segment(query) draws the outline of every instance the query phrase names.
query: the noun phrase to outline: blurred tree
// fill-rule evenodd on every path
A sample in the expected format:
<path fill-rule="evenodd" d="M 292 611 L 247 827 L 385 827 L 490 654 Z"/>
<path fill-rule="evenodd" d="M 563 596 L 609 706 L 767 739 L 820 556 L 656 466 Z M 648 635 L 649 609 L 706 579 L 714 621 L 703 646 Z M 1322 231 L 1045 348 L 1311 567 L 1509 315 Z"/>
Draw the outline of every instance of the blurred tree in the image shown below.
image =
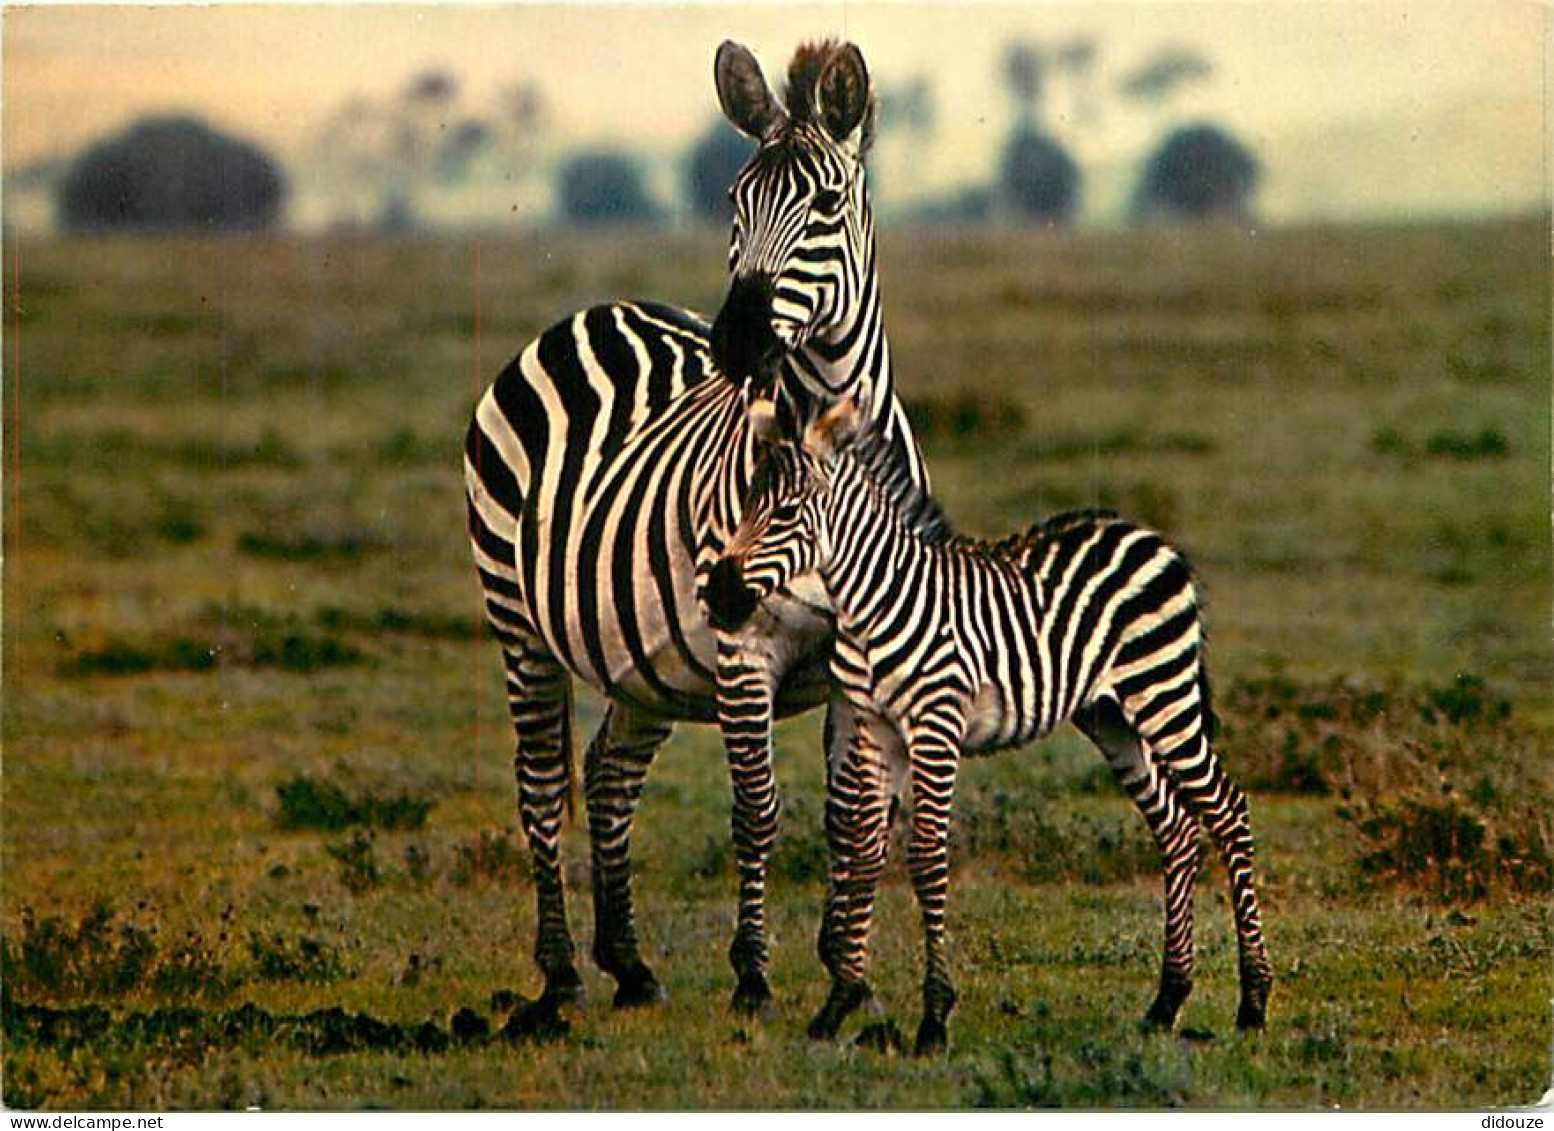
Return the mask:
<path fill-rule="evenodd" d="M 1038 124 L 1047 74 L 1051 66 L 1066 66 L 1063 51 L 1052 52 L 1026 40 L 1007 45 L 1002 60 L 1003 77 L 1017 103 L 1018 122 L 1003 150 L 997 177 L 997 195 L 1006 212 L 1018 220 L 1060 224 L 1067 223 L 1078 210 L 1080 178 L 1078 165 L 1063 144 Z"/>
<path fill-rule="evenodd" d="M 882 105 L 881 126 L 887 129 L 903 128 L 920 138 L 931 132 L 935 124 L 937 111 L 930 78 L 925 74 L 918 74 L 900 84 L 884 88 L 878 97 Z"/>
<path fill-rule="evenodd" d="M 376 102 L 357 96 L 345 101 L 317 130 L 311 143 L 311 159 L 332 175 L 341 219 L 359 220 L 364 217 L 380 229 L 401 230 L 416 226 L 427 195 L 457 187 L 476 175 L 480 163 L 523 152 L 542 125 L 543 102 L 535 86 L 524 82 L 503 91 L 496 108 L 484 116 L 467 109 L 458 77 L 443 68 L 426 68 L 410 76 L 396 96 Z"/>
<path fill-rule="evenodd" d="M 1091 37 L 1080 35 L 1071 39 L 1056 50 L 1055 59 L 1058 69 L 1067 76 L 1073 91 L 1074 116 L 1077 123 L 1084 125 L 1094 125 L 1099 119 L 1098 101 L 1094 87 L 1094 69 L 1099 50 L 1096 41 Z"/>
<path fill-rule="evenodd" d="M 896 84 L 880 86 L 878 94 L 879 112 L 876 116 L 876 141 L 870 152 L 869 169 L 870 195 L 877 209 L 883 200 L 888 206 L 895 202 L 895 194 L 909 195 L 922 178 L 937 113 L 930 78 L 921 73 Z"/>
<path fill-rule="evenodd" d="M 607 148 L 577 153 L 564 163 L 559 174 L 558 193 L 562 216 L 570 222 L 587 225 L 646 223 L 656 218 L 656 210 L 647 193 L 639 165 L 625 153 Z"/>
<path fill-rule="evenodd" d="M 719 116 L 700 137 L 691 150 L 685 166 L 684 189 L 693 214 L 697 219 L 723 224 L 731 221 L 732 211 L 727 194 L 734 177 L 753 153 L 753 144 L 731 127 L 725 118 Z"/>
<path fill-rule="evenodd" d="M 984 185 L 974 185 L 945 194 L 931 197 L 915 206 L 910 214 L 911 221 L 920 224 L 962 224 L 983 223 L 991 219 L 993 211 L 993 191 Z"/>
<path fill-rule="evenodd" d="M 135 228 L 146 229 L 206 228 L 211 229 L 251 229 L 269 226 L 278 218 L 285 194 L 285 179 L 275 161 L 255 146 L 219 133 L 193 117 L 148 118 L 89 148 L 72 163 L 59 185 L 57 199 L 59 220 L 66 229 Z"/>
<path fill-rule="evenodd" d="M 1015 131 L 1004 150 L 999 171 L 999 188 L 1002 199 L 1017 218 L 1039 222 L 1065 224 L 1073 218 L 1079 205 L 1080 172 L 1075 161 L 1057 140 L 1032 127 Z"/>
<path fill-rule="evenodd" d="M 1183 87 L 1205 80 L 1213 74 L 1212 65 L 1204 56 L 1192 49 L 1178 46 L 1161 49 L 1139 66 L 1123 76 L 1118 88 L 1124 96 L 1136 102 L 1150 104 L 1164 103 Z"/>
<path fill-rule="evenodd" d="M 1176 218 L 1201 219 L 1216 217 L 1238 218 L 1247 215 L 1260 174 L 1260 165 L 1249 149 L 1226 131 L 1212 124 L 1199 124 L 1178 129 L 1169 135 L 1147 162 L 1134 197 L 1133 209 L 1135 217 L 1162 215 Z"/>
<path fill-rule="evenodd" d="M 1018 41 L 1006 46 L 1002 62 L 1004 79 L 1015 98 L 1023 126 L 1031 126 L 1036 119 L 1044 89 L 1045 61 L 1041 49 L 1032 42 Z"/>

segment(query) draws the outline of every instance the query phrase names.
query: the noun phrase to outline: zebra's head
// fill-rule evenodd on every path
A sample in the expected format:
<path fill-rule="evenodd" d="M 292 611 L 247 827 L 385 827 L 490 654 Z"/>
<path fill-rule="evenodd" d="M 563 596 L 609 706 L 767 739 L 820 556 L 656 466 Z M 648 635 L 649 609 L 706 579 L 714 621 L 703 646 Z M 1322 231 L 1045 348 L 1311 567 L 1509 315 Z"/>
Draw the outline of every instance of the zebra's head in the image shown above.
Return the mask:
<path fill-rule="evenodd" d="M 837 453 L 851 440 L 860 422 L 855 404 L 843 400 L 807 427 L 801 443 L 775 439 L 766 442 L 744 501 L 743 516 L 723 554 L 710 573 L 704 596 L 713 626 L 730 632 L 744 626 L 764 599 L 787 588 L 793 579 L 822 567 L 830 548 L 830 489 Z"/>
<path fill-rule="evenodd" d="M 731 286 L 711 332 L 713 360 L 728 378 L 770 396 L 782 359 L 807 344 L 846 335 L 858 313 L 872 272 L 872 220 L 865 186 L 863 157 L 873 133 L 874 104 L 863 56 L 854 45 L 828 42 L 800 47 L 790 65 L 782 103 L 773 95 L 754 56 L 740 45 L 724 41 L 715 58 L 715 80 L 722 108 L 734 127 L 758 142 L 758 148 L 729 189 L 734 215 L 730 252 Z M 857 392 L 852 388 L 828 388 L 823 377 L 803 366 L 793 367 L 799 378 L 824 405 Z"/>

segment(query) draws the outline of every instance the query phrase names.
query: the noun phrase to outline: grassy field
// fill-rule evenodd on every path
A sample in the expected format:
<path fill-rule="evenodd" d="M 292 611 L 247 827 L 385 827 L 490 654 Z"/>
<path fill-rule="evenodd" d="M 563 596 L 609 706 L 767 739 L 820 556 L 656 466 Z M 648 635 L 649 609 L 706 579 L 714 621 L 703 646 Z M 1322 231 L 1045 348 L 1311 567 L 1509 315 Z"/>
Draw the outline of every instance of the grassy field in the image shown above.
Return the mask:
<path fill-rule="evenodd" d="M 1070 505 L 1102 503 L 1164 527 L 1190 551 L 1207 590 L 1225 762 L 1253 795 L 1267 933 L 1278 973 L 1266 1035 L 1234 1035 L 1234 944 L 1217 864 L 1200 887 L 1200 976 L 1177 1037 L 1136 1031 L 1155 984 L 1160 928 L 1155 860 L 1144 829 L 1084 743 L 1071 735 L 967 768 L 958 800 L 950 937 L 960 993 L 948 1055 L 928 1062 L 802 1035 L 826 988 L 812 945 L 823 881 L 817 716 L 779 732 L 787 818 L 772 883 L 777 1016 L 752 1024 L 726 1011 L 733 890 L 726 777 L 714 731 L 683 727 L 660 757 L 640 812 L 638 893 L 648 954 L 672 997 L 653 1011 L 613 1013 L 605 980 L 588 970 L 591 1004 L 558 1042 L 511 1041 L 501 1031 L 519 995 L 535 993 L 532 890 L 516 824 L 500 666 L 477 627 L 478 596 L 463 537 L 459 446 L 473 400 L 515 348 L 561 312 L 609 296 L 651 296 L 713 310 L 722 291 L 722 236 L 387 241 L 26 242 L 5 250 L 4 894 L 4 1100 L 9 1107 L 446 1107 L 1473 1106 L 1534 1101 L 1549 1084 L 1554 693 L 1550 685 L 1550 292 L 1545 224 L 1498 224 L 1377 230 L 1139 232 L 1108 235 L 886 233 L 881 250 L 893 352 L 943 500 L 967 531 L 998 534 Z M 884 887 L 874 959 L 883 1012 L 911 1032 L 920 974 L 917 919 L 899 864 Z M 589 940 L 584 836 L 568 832 L 574 931 Z"/>

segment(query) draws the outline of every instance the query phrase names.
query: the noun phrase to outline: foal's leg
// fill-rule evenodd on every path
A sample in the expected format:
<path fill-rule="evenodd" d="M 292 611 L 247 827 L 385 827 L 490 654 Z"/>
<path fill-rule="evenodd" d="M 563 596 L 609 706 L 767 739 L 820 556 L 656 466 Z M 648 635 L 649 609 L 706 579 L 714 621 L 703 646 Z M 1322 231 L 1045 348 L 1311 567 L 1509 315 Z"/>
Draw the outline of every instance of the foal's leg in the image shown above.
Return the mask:
<path fill-rule="evenodd" d="M 915 727 L 909 739 L 909 757 L 912 787 L 912 820 L 907 852 L 908 868 L 922 916 L 925 941 L 925 973 L 923 985 L 923 1012 L 913 1051 L 919 1056 L 942 1051 L 947 1044 L 947 1018 L 956 1001 L 945 952 L 945 914 L 949 881 L 948 832 L 963 728 L 957 719 L 929 719 Z"/>
<path fill-rule="evenodd" d="M 1239 1029 L 1262 1029 L 1273 975 L 1262 934 L 1259 905 L 1253 879 L 1254 848 L 1246 796 L 1224 772 L 1208 741 L 1208 707 L 1203 680 L 1188 684 L 1179 696 L 1140 697 L 1122 705 L 1150 755 L 1164 766 L 1178 796 L 1209 833 L 1224 860 L 1229 880 L 1238 941 L 1241 994 L 1236 1023 Z"/>
<path fill-rule="evenodd" d="M 848 1015 L 872 995 L 866 980 L 868 941 L 876 884 L 886 862 L 888 846 L 889 789 L 886 765 L 889 745 L 900 742 L 879 719 L 855 720 L 845 756 L 829 770 L 825 823 L 831 862 L 830 886 L 818 944 L 819 957 L 833 978 L 829 996 L 807 1029 L 812 1039 L 834 1038 Z"/>
<path fill-rule="evenodd" d="M 1198 823 L 1181 803 L 1169 780 L 1147 755 L 1139 737 L 1112 698 L 1103 698 L 1076 714 L 1075 723 L 1102 751 L 1118 782 L 1144 818 L 1162 851 L 1165 931 L 1161 978 L 1157 996 L 1145 1017 L 1145 1025 L 1169 1029 L 1192 988 L 1194 958 L 1193 931 L 1193 899 L 1200 862 Z"/>
<path fill-rule="evenodd" d="M 720 637 L 718 659 L 718 713 L 733 792 L 732 835 L 739 875 L 739 889 L 736 933 L 727 955 L 738 979 L 732 1003 L 736 1011 L 752 1014 L 762 1011 L 773 997 L 767 976 L 769 957 L 765 912 L 766 865 L 778 831 L 779 799 L 773 766 L 772 733 L 776 687 L 780 675 L 764 656 L 744 653 L 731 638 Z"/>

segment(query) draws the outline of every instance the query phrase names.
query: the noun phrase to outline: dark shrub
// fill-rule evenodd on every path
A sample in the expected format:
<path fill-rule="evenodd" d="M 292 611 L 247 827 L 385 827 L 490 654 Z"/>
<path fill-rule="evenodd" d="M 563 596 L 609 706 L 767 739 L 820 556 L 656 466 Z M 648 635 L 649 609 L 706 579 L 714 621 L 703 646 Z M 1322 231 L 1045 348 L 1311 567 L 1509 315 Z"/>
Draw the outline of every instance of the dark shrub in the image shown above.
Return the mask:
<path fill-rule="evenodd" d="M 577 154 L 565 163 L 560 174 L 559 193 L 563 216 L 570 222 L 591 225 L 647 222 L 655 217 L 655 209 L 647 194 L 639 166 L 625 154 L 608 149 Z"/>
<path fill-rule="evenodd" d="M 1135 216 L 1162 215 L 1175 218 L 1198 219 L 1246 216 L 1260 175 L 1260 165 L 1249 149 L 1226 131 L 1209 123 L 1181 128 L 1169 135 L 1147 162 L 1134 198 Z"/>
<path fill-rule="evenodd" d="M 219 133 L 193 118 L 172 117 L 145 120 L 89 148 L 71 165 L 58 190 L 59 221 L 66 229 L 252 229 L 270 226 L 278 217 L 285 193 L 283 177 L 274 161 L 254 146 Z"/>
<path fill-rule="evenodd" d="M 415 796 L 409 793 L 381 794 L 370 791 L 353 795 L 332 781 L 299 775 L 275 787 L 280 806 L 276 820 L 281 827 L 288 829 L 323 829 L 336 830 L 355 825 L 361 825 L 388 830 L 408 830 L 421 828 L 435 803 L 432 799 Z"/>
<path fill-rule="evenodd" d="M 1232 682 L 1221 699 L 1226 767 L 1247 789 L 1335 795 L 1337 815 L 1358 835 L 1358 870 L 1367 881 L 1394 884 L 1447 903 L 1507 892 L 1545 896 L 1554 880 L 1554 811 L 1540 729 L 1518 721 L 1509 702 L 1478 677 L 1464 674 L 1444 685 L 1384 685 L 1336 680 L 1326 684 L 1301 684 L 1281 678 Z"/>
<path fill-rule="evenodd" d="M 1034 129 L 1025 129 L 1015 133 L 1005 147 L 1000 165 L 999 184 L 1002 197 L 1019 217 L 1039 222 L 1067 223 L 1077 211 L 1079 203 L 1080 171 L 1074 160 L 1058 141 Z"/>
<path fill-rule="evenodd" d="M 753 152 L 753 144 L 733 129 L 720 117 L 696 142 L 689 155 L 685 169 L 685 193 L 696 218 L 711 222 L 724 223 L 732 219 L 732 210 L 727 193 L 735 177 Z"/>

